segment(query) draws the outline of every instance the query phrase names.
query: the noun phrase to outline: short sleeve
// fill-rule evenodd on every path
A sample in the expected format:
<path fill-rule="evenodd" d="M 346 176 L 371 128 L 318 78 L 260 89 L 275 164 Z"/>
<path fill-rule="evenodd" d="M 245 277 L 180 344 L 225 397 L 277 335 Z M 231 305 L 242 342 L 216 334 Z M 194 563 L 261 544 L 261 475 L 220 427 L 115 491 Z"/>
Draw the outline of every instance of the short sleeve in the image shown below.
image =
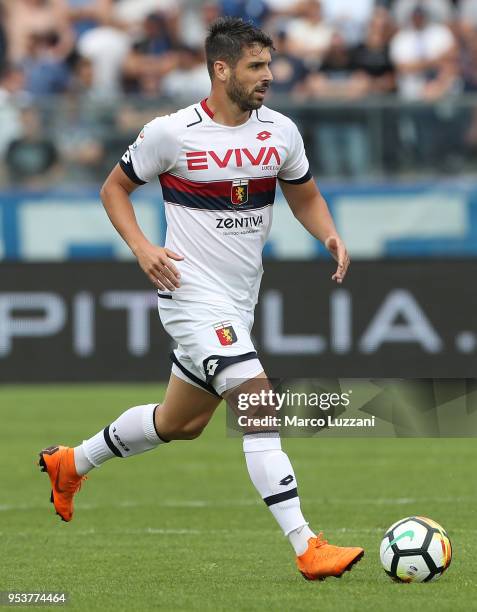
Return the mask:
<path fill-rule="evenodd" d="M 157 118 L 145 125 L 134 143 L 128 147 L 120 162 L 121 168 L 132 181 L 140 185 L 148 182 L 155 177 L 171 169 L 175 164 L 179 154 L 180 143 L 172 128 L 170 115 Z"/>
<path fill-rule="evenodd" d="M 308 160 L 306 156 L 303 140 L 295 124 L 290 121 L 289 136 L 289 148 L 287 156 L 278 174 L 278 178 L 286 182 L 295 183 L 302 183 L 308 181 L 311 177 Z"/>

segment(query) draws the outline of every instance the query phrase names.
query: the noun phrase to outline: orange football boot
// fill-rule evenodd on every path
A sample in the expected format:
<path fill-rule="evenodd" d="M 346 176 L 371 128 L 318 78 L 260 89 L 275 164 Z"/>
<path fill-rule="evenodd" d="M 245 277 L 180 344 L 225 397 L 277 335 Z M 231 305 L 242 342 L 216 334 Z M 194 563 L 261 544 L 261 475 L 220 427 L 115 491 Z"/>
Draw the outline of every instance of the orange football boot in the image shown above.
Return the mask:
<path fill-rule="evenodd" d="M 82 481 L 86 479 L 86 476 L 79 476 L 76 471 L 74 460 L 74 449 L 63 446 L 52 446 L 42 450 L 39 454 L 40 459 L 38 463 L 42 472 L 47 472 L 50 479 L 52 489 L 51 493 L 50 500 L 54 505 L 56 512 L 63 521 L 67 522 L 71 521 L 73 514 L 73 497 L 78 492 L 81 487 Z"/>
<path fill-rule="evenodd" d="M 323 580 L 329 576 L 339 577 L 346 571 L 351 570 L 352 566 L 360 560 L 364 554 L 364 550 L 359 547 L 341 547 L 328 544 L 326 540 L 322 538 L 323 533 L 319 533 L 317 537 L 308 539 L 308 548 L 305 553 L 296 557 L 297 567 L 305 579 L 310 580 Z"/>

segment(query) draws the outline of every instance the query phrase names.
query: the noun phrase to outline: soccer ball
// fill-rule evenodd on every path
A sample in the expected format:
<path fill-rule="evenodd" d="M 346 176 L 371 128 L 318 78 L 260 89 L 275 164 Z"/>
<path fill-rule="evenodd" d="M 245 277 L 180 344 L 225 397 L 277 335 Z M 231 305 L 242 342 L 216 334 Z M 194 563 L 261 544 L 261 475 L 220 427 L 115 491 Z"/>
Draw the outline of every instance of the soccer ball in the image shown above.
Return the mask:
<path fill-rule="evenodd" d="M 420 516 L 411 516 L 394 523 L 386 532 L 381 543 L 380 556 L 384 570 L 392 579 L 398 582 L 426 582 L 437 580 L 449 566 L 452 558 L 452 549 L 450 540 L 444 529 L 437 523 L 431 519 Z"/>

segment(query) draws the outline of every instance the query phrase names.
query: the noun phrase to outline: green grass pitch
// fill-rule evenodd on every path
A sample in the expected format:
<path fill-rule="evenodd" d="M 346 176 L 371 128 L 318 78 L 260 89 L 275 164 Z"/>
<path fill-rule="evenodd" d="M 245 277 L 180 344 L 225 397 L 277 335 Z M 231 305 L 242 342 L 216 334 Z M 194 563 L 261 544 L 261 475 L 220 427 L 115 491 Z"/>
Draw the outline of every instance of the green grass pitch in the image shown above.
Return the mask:
<path fill-rule="evenodd" d="M 315 530 L 322 530 L 332 543 L 365 547 L 365 558 L 340 580 L 331 578 L 322 583 L 305 581 L 295 568 L 292 550 L 249 480 L 239 440 L 225 437 L 224 413 L 220 408 L 201 439 L 176 443 L 128 460 L 115 459 L 92 473 L 77 498 L 75 519 L 69 524 L 61 522 L 50 505 L 48 480 L 35 464 L 38 450 L 54 443 L 73 445 L 101 429 L 128 406 L 161 400 L 164 388 L 159 385 L 80 385 L 76 386 L 17 387 L 7 386 L 0 390 L 1 440 L 0 540 L 1 544 L 0 590 L 27 591 L 67 591 L 70 596 L 69 610 L 148 610 L 293 611 L 474 610 L 477 567 L 476 537 L 477 533 L 476 446 L 474 439 L 288 439 L 283 442 L 297 473 L 303 509 Z M 428 515 L 448 529 L 454 548 L 454 559 L 448 572 L 437 583 L 404 585 L 391 582 L 380 567 L 378 551 L 383 530 L 396 520 L 411 514 Z"/>

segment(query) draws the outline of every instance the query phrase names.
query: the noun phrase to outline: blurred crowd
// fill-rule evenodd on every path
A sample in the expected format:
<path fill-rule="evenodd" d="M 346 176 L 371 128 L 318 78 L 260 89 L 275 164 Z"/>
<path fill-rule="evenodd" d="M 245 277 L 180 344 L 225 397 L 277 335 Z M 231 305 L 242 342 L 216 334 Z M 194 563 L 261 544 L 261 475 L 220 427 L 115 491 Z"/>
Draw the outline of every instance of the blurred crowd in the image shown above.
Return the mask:
<path fill-rule="evenodd" d="M 273 36 L 276 48 L 272 66 L 274 77 L 271 98 L 285 96 L 299 104 L 340 100 L 343 104 L 383 98 L 419 103 L 440 101 L 477 91 L 477 0 L 47 0 L 0 0 L 0 156 L 5 162 L 4 173 L 14 182 L 29 181 L 33 175 L 35 185 L 52 179 L 58 171 L 59 160 L 68 166 L 74 178 L 96 180 L 110 161 L 107 152 L 123 145 L 143 122 L 143 114 L 124 101 L 136 97 L 146 101 L 169 100 L 172 107 L 206 97 L 210 84 L 202 48 L 208 25 L 220 15 L 240 16 L 264 28 Z M 320 161 L 323 172 L 332 175 L 364 173 L 371 166 L 370 151 L 362 119 L 350 112 L 345 121 L 332 115 L 308 136 L 313 149 L 329 152 Z M 435 148 L 434 140 L 422 138 L 421 130 L 433 130 L 433 118 L 416 110 L 389 127 L 407 142 L 414 142 L 423 161 Z M 470 111 L 463 122 L 462 146 L 477 148 L 477 120 Z M 61 120 L 48 101 L 52 95 L 62 95 Z M 119 108 L 114 119 L 110 115 L 112 102 Z M 45 122 L 51 126 L 47 137 Z"/>

